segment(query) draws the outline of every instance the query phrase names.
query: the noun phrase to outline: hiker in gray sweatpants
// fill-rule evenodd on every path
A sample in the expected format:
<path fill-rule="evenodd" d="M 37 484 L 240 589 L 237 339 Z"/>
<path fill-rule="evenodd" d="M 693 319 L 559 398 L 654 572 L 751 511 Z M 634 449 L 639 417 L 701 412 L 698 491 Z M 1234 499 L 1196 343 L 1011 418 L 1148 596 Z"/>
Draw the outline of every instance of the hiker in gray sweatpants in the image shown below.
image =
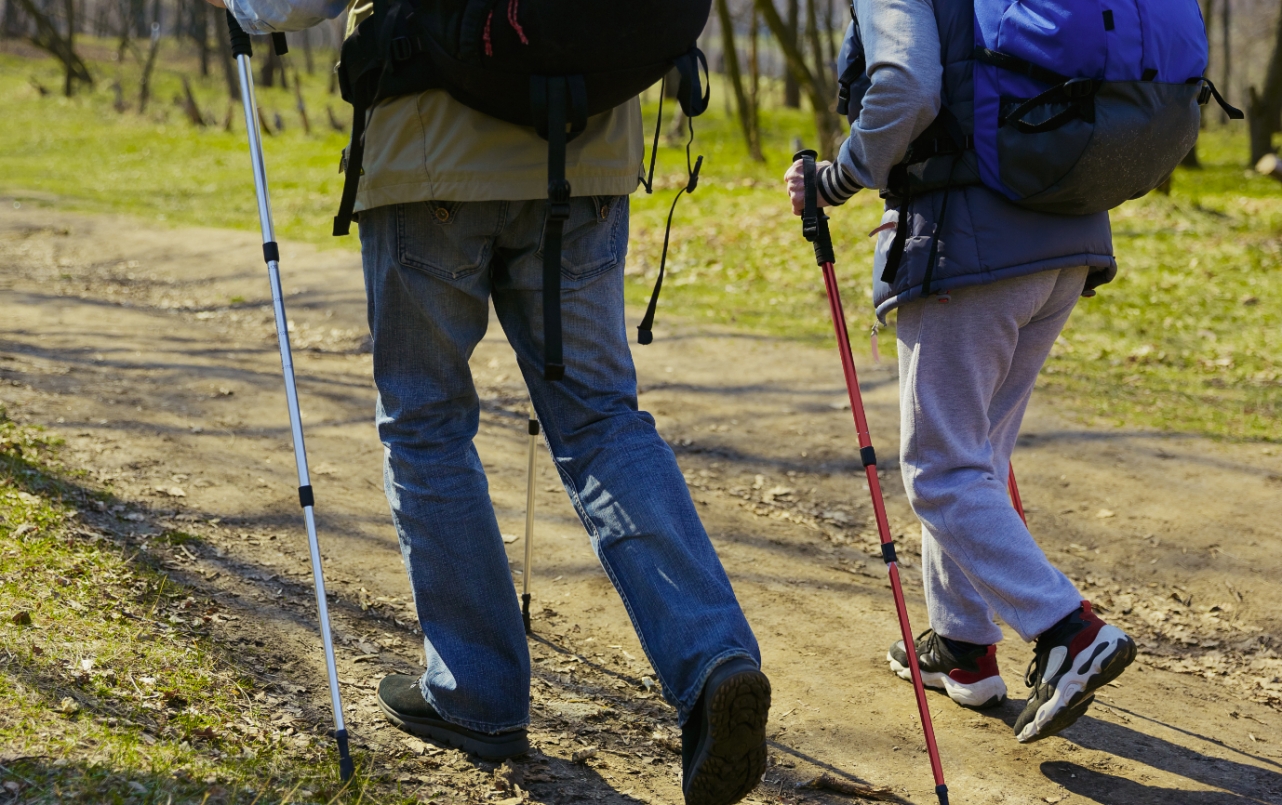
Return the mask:
<path fill-rule="evenodd" d="M 966 706 L 979 707 L 1002 703 L 1007 691 L 996 664 L 996 644 L 1003 637 L 994 615 L 1038 647 L 1026 681 L 1033 691 L 1014 729 L 1020 742 L 1055 734 L 1078 719 L 1092 700 L 1091 692 L 1120 674 L 1134 657 L 1134 644 L 1122 631 L 1101 621 L 1070 580 L 1050 563 L 1009 501 L 1006 480 L 1019 427 L 1043 363 L 1080 296 L 1090 296 L 1116 274 L 1108 215 L 1054 216 L 1021 209 L 975 181 L 968 182 L 966 145 L 950 150 L 935 144 L 959 131 L 973 131 L 973 22 L 970 4 L 927 0 L 857 0 L 839 64 L 850 80 L 850 135 L 840 148 L 836 164 L 820 163 L 819 184 L 822 206 L 841 205 L 862 187 L 881 190 L 887 201 L 873 265 L 874 301 L 879 319 L 897 309 L 901 408 L 901 467 L 909 501 L 922 523 L 924 586 L 931 627 L 915 641 L 924 682 Z M 917 175 L 942 177 L 941 188 L 913 196 L 897 191 L 910 168 Z M 784 176 L 795 212 L 801 212 L 803 186 L 799 161 Z M 889 650 L 890 667 L 905 680 L 911 677 L 902 640 Z M 904 164 L 912 144 L 918 160 Z"/>

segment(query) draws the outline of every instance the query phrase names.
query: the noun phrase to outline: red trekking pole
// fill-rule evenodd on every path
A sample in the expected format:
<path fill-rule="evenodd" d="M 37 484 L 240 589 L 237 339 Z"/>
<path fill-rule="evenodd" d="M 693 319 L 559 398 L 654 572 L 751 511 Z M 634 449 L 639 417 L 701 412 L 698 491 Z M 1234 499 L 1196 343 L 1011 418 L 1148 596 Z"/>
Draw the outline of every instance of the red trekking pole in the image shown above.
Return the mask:
<path fill-rule="evenodd" d="M 1013 506 L 1027 527 L 1027 519 L 1018 488 L 1012 464 L 1011 463 L 1008 478 L 1008 490 Z"/>
<path fill-rule="evenodd" d="M 818 209 L 815 160 L 817 152 L 806 150 L 796 154 L 793 161 L 802 160 L 805 194 L 802 220 L 804 237 L 813 244 L 817 262 L 822 271 L 860 446 L 861 459 L 865 469 L 881 542 L 882 554 L 887 566 L 933 774 L 940 805 L 948 805 L 948 794 L 915 648 L 913 632 L 909 620 L 901 584 L 895 551 L 877 472 L 875 451 L 872 445 L 850 346 L 845 319 L 834 269 L 835 258 L 826 215 Z"/>

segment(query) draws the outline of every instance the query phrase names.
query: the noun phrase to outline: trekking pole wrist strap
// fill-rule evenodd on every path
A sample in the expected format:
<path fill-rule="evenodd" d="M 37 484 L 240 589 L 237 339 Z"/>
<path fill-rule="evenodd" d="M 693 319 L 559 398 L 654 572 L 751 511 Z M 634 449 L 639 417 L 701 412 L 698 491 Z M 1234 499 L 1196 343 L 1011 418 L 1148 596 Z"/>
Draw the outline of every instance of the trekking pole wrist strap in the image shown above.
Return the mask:
<path fill-rule="evenodd" d="M 835 262 L 835 256 L 827 223 L 828 217 L 818 208 L 818 194 L 816 161 L 817 153 L 812 150 L 803 150 L 794 154 L 794 160 L 802 163 L 804 194 L 802 218 L 803 235 L 814 247 L 817 264 L 821 266 Z"/>

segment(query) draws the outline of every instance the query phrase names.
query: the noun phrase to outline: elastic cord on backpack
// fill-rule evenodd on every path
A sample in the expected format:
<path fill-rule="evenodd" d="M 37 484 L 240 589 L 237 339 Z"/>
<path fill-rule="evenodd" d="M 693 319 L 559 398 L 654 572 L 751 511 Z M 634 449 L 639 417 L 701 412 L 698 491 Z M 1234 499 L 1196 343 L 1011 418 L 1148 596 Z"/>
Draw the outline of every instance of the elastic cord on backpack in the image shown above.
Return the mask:
<path fill-rule="evenodd" d="M 664 98 L 666 87 L 666 74 L 660 83 L 659 104 L 654 136 L 652 145 L 648 176 L 640 181 L 647 194 L 653 194 L 653 181 L 662 122 Z"/>
<path fill-rule="evenodd" d="M 686 146 L 687 169 L 689 178 L 687 185 L 678 192 L 672 203 L 666 225 L 659 272 L 647 309 L 642 321 L 638 326 L 638 344 L 647 345 L 653 342 L 652 328 L 664 277 L 672 223 L 676 207 L 683 194 L 693 193 L 697 186 L 703 155 L 698 156 L 692 167 L 690 161 L 692 141 L 694 137 L 692 117 L 687 116 L 689 136 Z"/>

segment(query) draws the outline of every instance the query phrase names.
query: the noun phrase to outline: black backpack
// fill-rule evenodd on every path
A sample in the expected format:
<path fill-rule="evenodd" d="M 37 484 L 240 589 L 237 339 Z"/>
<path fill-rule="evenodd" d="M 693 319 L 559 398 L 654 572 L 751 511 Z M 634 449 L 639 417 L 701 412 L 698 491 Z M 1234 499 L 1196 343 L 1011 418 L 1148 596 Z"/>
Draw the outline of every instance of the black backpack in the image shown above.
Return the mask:
<path fill-rule="evenodd" d="M 548 143 L 548 213 L 544 238 L 544 284 L 545 378 L 558 381 L 563 375 L 559 297 L 563 224 L 568 217 L 571 188 L 565 176 L 565 145 L 585 129 L 588 117 L 611 110 L 657 82 L 675 68 L 680 76 L 678 99 L 688 119 L 705 112 L 709 94 L 700 79 L 700 68 L 706 74 L 706 60 L 695 44 L 710 14 L 710 0 L 374 0 L 374 11 L 343 44 L 338 72 L 342 97 L 354 107 L 352 137 L 344 167 L 345 183 L 333 234 L 348 234 L 360 174 L 367 112 L 383 99 L 440 88 L 467 106 L 507 122 L 533 127 Z M 650 310 L 641 340 L 647 342 Z M 690 191 L 697 180 L 697 167 L 692 170 Z"/>

